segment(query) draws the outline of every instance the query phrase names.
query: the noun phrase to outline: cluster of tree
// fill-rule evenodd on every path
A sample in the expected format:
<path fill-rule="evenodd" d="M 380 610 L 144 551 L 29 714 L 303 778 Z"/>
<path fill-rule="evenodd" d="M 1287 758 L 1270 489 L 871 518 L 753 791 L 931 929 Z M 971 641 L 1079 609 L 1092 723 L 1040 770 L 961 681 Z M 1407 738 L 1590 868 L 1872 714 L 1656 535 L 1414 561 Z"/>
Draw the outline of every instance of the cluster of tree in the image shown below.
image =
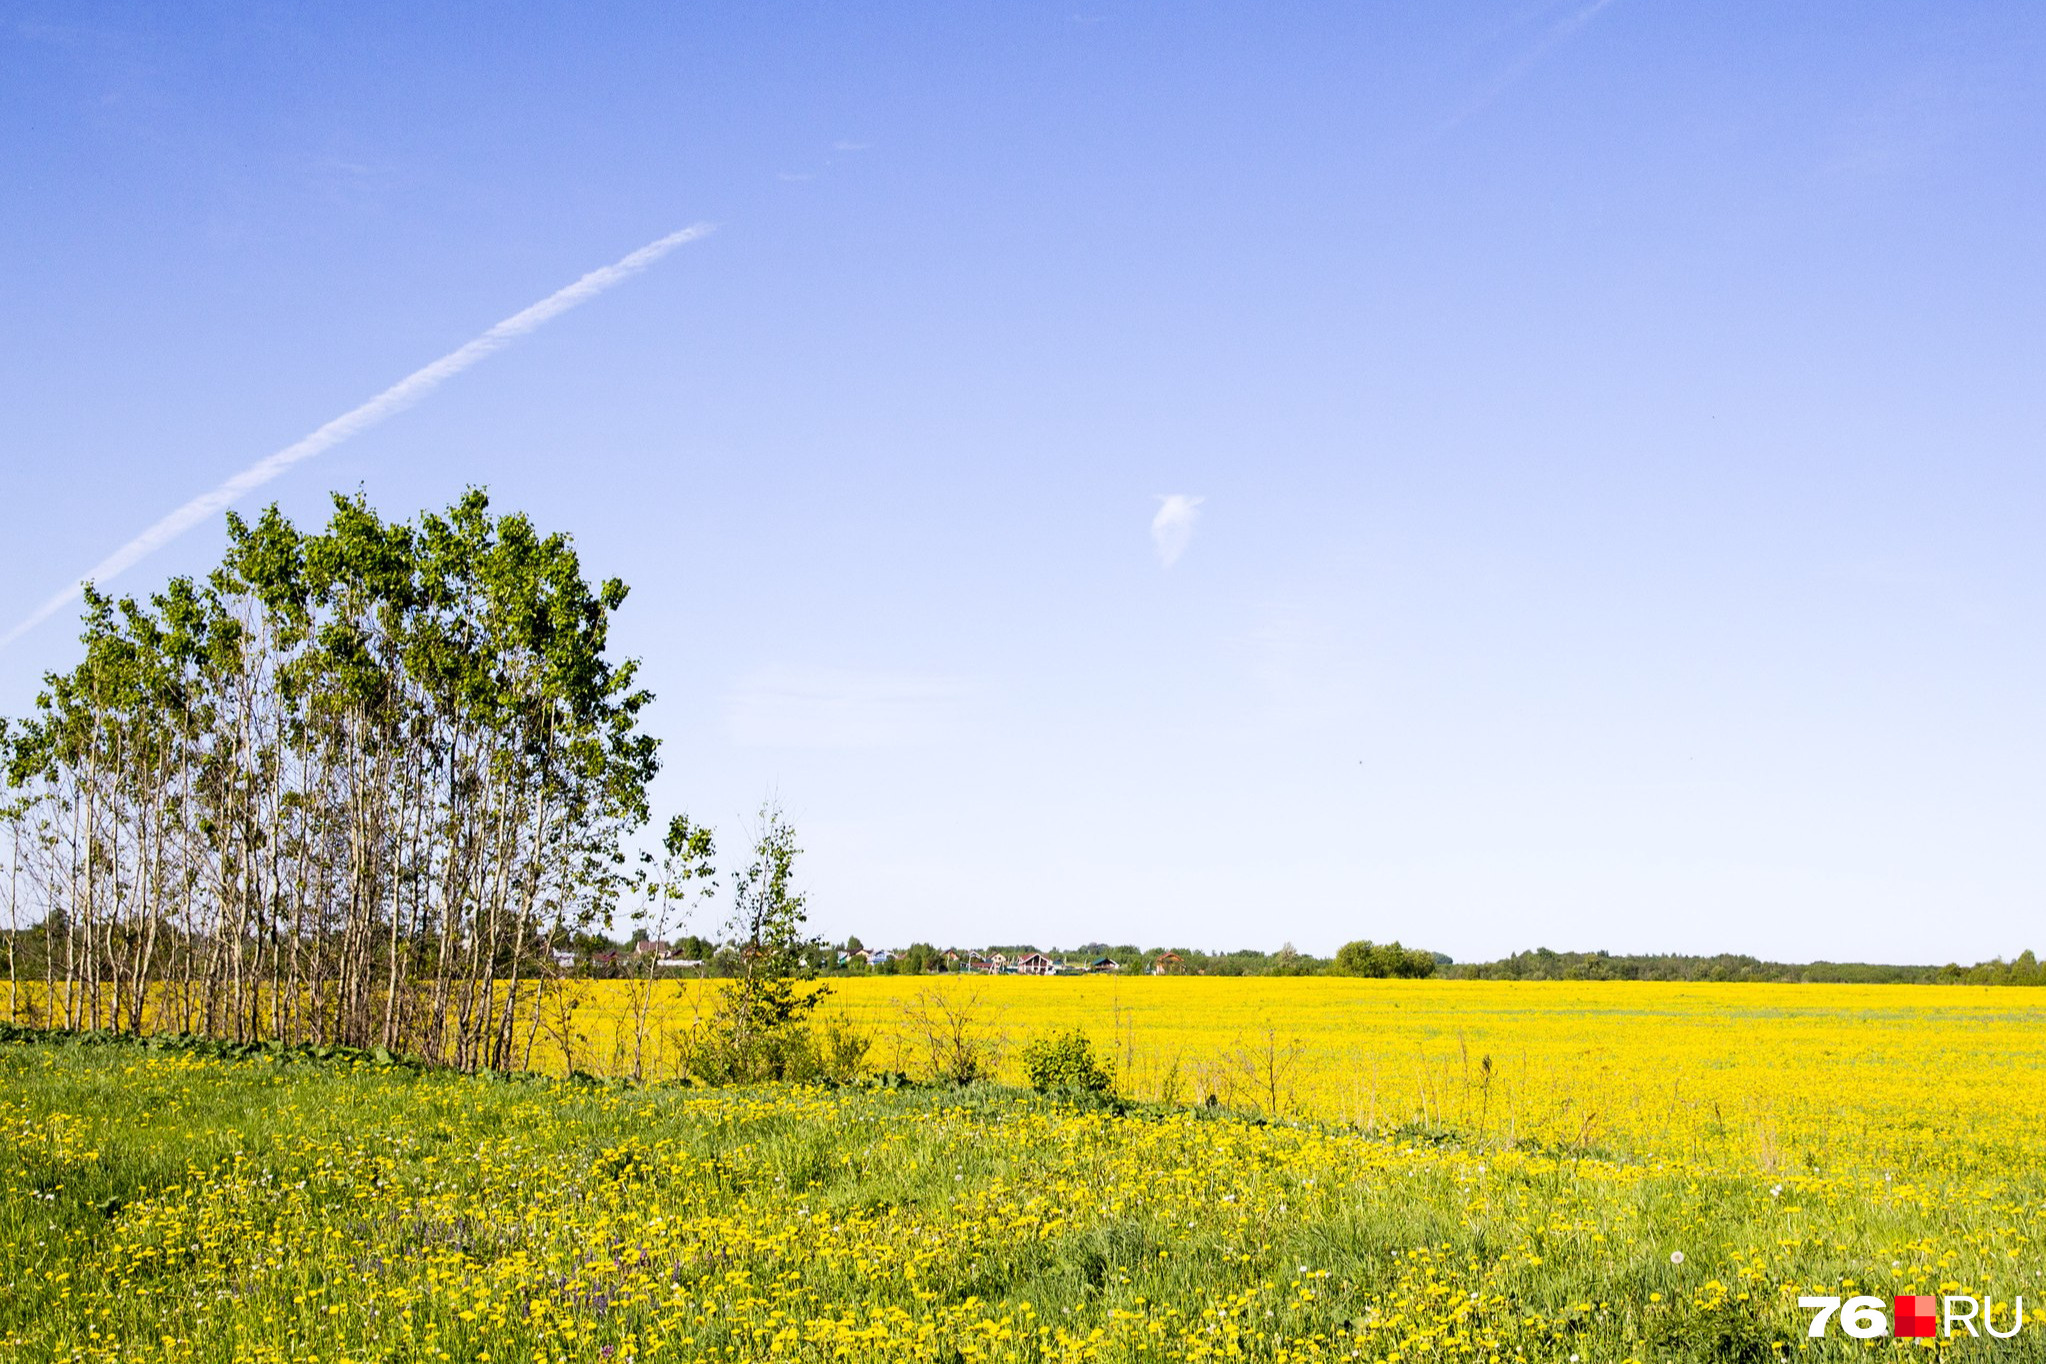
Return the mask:
<path fill-rule="evenodd" d="M 520 1065 L 532 1044 L 535 993 L 552 973 L 558 944 L 607 920 L 627 897 L 643 905 L 685 893 L 708 870 L 709 836 L 677 820 L 664 862 L 629 857 L 626 840 L 649 819 L 646 788 L 657 767 L 657 740 L 643 732 L 635 665 L 607 658 L 609 619 L 627 595 L 622 582 L 589 583 L 566 536 L 540 534 L 524 516 L 494 517 L 474 490 L 445 513 L 386 523 L 361 501 L 338 498 L 326 529 L 304 533 L 272 507 L 252 523 L 230 516 L 225 561 L 205 579 L 179 578 L 145 602 L 86 591 L 82 662 L 47 678 L 31 716 L 0 728 L 0 855 L 4 860 L 11 1002 L 62 1024 L 187 1030 L 225 1037 L 393 1047 L 466 1068 Z M 41 979 L 24 997 L 24 967 Z"/>
<path fill-rule="evenodd" d="M 2027 949 L 2011 962 L 2005 962 L 2001 958 L 1967 967 L 1951 964 L 1939 968 L 1932 978 L 1936 983 L 2017 986 L 2046 986 L 2046 975 L 2032 951 Z"/>
<path fill-rule="evenodd" d="M 1916 984 L 1939 983 L 2046 984 L 2030 950 L 2008 964 L 1999 959 L 1971 967 L 1827 962 L 1795 963 L 1773 962 L 1742 954 L 1693 955 L 1677 954 L 1618 955 L 1605 952 L 1560 952 L 1543 947 L 1491 962 L 1448 965 L 1441 973 L 1449 978 L 1500 980 L 1630 980 L 1678 982 Z"/>
<path fill-rule="evenodd" d="M 567 536 L 540 534 L 523 515 L 495 517 L 475 490 L 445 512 L 395 524 L 342 497 L 324 530 L 304 533 L 272 507 L 251 524 L 230 515 L 225 561 L 204 579 L 178 578 L 146 602 L 85 591 L 82 662 L 48 676 L 27 719 L 0 723 L 0 845 L 9 1018 L 64 1026 L 200 1033 L 222 1039 L 387 1048 L 466 1069 L 528 1067 L 539 1031 L 577 1006 L 571 978 L 610 974 L 638 983 L 628 996 L 643 1034 L 661 953 L 632 950 L 682 925 L 716 890 L 712 833 L 680 816 L 669 821 L 658 852 L 636 852 L 659 746 L 640 726 L 650 695 L 635 684 L 636 664 L 607 657 L 609 621 L 627 594 L 622 582 L 589 583 Z M 763 808 L 751 859 L 733 878 L 731 916 L 715 939 L 691 935 L 666 951 L 698 954 L 735 982 L 686 1040 L 689 1069 L 709 1080 L 814 1074 L 856 1063 L 860 1039 L 809 1025 L 821 991 L 803 982 L 834 955 L 802 933 L 806 906 L 794 889 L 795 833 L 772 805 Z M 623 922 L 638 926 L 622 945 L 606 936 Z"/>
<path fill-rule="evenodd" d="M 1331 974 L 1384 978 L 1424 978 L 1434 975 L 1439 966 L 1447 964 L 1447 959 L 1427 951 L 1403 948 L 1399 941 L 1376 945 L 1368 939 L 1346 943 L 1337 953 Z"/>
<path fill-rule="evenodd" d="M 1218 976 L 1302 976 L 1326 974 L 1332 965 L 1331 960 L 1297 951 L 1290 942 L 1272 952 L 1250 949 L 1204 951 L 1187 947 L 1157 948 L 1136 955 L 1133 964 L 1143 970 L 1152 970 L 1161 959 L 1178 958 L 1177 962 L 1167 960 L 1166 969 L 1172 973 Z M 1109 954 L 1116 955 L 1123 949 L 1117 949 Z"/>

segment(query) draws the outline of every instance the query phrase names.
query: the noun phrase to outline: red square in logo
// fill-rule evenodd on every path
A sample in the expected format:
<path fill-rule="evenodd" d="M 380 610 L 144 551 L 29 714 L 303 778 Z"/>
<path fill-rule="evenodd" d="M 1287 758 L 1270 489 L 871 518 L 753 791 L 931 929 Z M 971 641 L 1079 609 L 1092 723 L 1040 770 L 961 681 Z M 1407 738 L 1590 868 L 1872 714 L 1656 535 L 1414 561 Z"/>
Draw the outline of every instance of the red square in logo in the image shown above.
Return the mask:
<path fill-rule="evenodd" d="M 1894 1336 L 1900 1338 L 1936 1336 L 1935 1300 L 1932 1295 L 1906 1295 L 1893 1298 Z"/>

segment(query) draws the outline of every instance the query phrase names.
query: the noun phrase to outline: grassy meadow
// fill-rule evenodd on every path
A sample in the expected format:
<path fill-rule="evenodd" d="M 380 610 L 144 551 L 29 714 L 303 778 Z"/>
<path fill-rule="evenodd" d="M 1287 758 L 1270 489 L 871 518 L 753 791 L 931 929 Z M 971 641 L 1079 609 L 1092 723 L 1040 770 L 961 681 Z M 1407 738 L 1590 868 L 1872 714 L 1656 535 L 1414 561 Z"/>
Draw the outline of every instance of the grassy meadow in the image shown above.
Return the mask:
<path fill-rule="evenodd" d="M 1973 1292 L 2035 1305 L 2046 1143 L 2038 1080 L 2046 1030 L 2031 991 L 1908 987 L 1563 985 L 1255 979 L 949 981 L 946 1013 L 925 980 L 845 981 L 827 1006 L 870 1034 L 876 1068 L 910 1075 L 836 1087 L 703 1088 L 666 1080 L 642 1043 L 643 1083 L 534 1076 L 510 1081 L 308 1054 L 43 1040 L 0 1045 L 0 1358 L 351 1361 L 707 1359 L 1002 1360 L 1664 1360 L 1857 1359 L 1911 1345 L 1804 1338 L 1799 1293 Z M 1122 1097 L 1112 1103 L 1061 1101 L 1002 1084 L 918 1083 L 919 1059 L 934 1016 L 1010 1044 L 1077 1021 L 1116 1056 Z M 585 1060 L 642 1034 L 624 986 L 598 985 L 570 1019 Z M 2030 1320 L 2016 1339 L 1939 1342 L 1946 1358 L 2042 1359 L 2045 1334 Z M 695 986 L 646 1001 L 646 1033 L 685 1026 Z"/>

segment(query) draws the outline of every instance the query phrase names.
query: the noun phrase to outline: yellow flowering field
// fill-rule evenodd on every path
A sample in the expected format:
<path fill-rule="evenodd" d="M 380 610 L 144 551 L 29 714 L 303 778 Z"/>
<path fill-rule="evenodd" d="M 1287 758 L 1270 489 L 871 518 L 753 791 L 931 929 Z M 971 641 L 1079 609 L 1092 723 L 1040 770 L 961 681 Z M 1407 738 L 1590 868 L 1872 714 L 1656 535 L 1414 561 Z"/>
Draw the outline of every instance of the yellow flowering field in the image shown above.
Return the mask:
<path fill-rule="evenodd" d="M 1802 1167 L 2000 1171 L 2039 1161 L 2046 1140 L 2046 991 L 1973 986 L 1762 985 L 1368 980 L 1340 978 L 875 976 L 834 980 L 821 1013 L 842 1016 L 875 1040 L 871 1061 L 920 1078 L 930 1073 L 926 1027 L 950 1010 L 967 1016 L 1004 1054 L 1003 1078 L 1016 1081 L 1015 1050 L 1032 1036 L 1078 1025 L 1114 1058 L 1120 1093 L 1149 1102 L 1200 1103 L 1212 1094 L 1223 1107 L 1330 1122 L 1372 1132 L 1418 1128 L 1452 1130 L 1510 1146 L 1533 1143 L 1716 1160 L 1765 1173 Z M 664 1075 L 674 1053 L 670 1040 L 699 1016 L 708 984 L 655 982 L 641 1038 L 632 984 L 588 983 L 574 1013 L 577 1063 L 595 1071 L 630 1071 L 637 1038 L 643 1074 Z M 545 1032 L 535 1062 L 559 1072 L 564 1063 L 555 1034 Z"/>
<path fill-rule="evenodd" d="M 0 1042 L 0 1359 L 349 1361 L 888 1360 L 916 1361 L 1435 1360 L 1596 1361 L 1866 1359 L 1914 1345 L 1807 1336 L 1799 1295 L 1986 1294 L 2003 1331 L 2020 1294 L 2031 1314 L 2018 1335 L 1918 1342 L 1928 1359 L 2046 1359 L 2039 1240 L 2046 1204 L 2036 992 L 1977 988 L 1399 982 L 1322 979 L 881 979 L 843 980 L 823 1008 L 872 1036 L 877 1078 L 851 1085 L 703 1088 L 666 1077 L 662 1059 L 704 1003 L 701 986 L 592 984 L 551 1035 L 581 1070 L 638 1062 L 646 1083 L 534 1076 L 512 1081 L 376 1064 L 112 1043 Z M 931 1027 L 957 1024 L 1014 1054 L 1031 1037 L 1080 1024 L 1114 1057 L 1123 1096 L 1111 1102 L 1041 1097 L 1010 1085 L 923 1083 Z"/>

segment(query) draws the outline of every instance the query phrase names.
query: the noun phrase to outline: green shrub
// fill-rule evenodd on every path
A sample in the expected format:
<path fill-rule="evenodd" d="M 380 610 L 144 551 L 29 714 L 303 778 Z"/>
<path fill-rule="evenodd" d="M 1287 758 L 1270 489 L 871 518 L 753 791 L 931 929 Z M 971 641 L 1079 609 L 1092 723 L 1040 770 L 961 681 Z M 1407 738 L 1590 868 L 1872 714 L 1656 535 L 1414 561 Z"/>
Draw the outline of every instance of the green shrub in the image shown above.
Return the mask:
<path fill-rule="evenodd" d="M 679 1071 L 695 1080 L 714 1085 L 775 1081 L 852 1083 L 866 1074 L 871 1040 L 842 1016 L 816 1022 L 802 1021 L 747 1031 L 713 1024 L 676 1033 L 672 1038 L 680 1059 Z"/>
<path fill-rule="evenodd" d="M 814 1043 L 822 1076 L 838 1083 L 850 1083 L 862 1077 L 867 1069 L 867 1057 L 872 1045 L 871 1038 L 857 1030 L 845 1016 L 841 1015 L 816 1024 Z"/>
<path fill-rule="evenodd" d="M 1078 1092 L 1106 1095 L 1112 1088 L 1113 1076 L 1110 1067 L 1095 1054 L 1091 1041 L 1083 1031 L 1077 1028 L 1070 1031 L 1050 1034 L 1034 1039 L 1023 1048 L 1019 1058 L 1029 1083 L 1040 1092 Z"/>

